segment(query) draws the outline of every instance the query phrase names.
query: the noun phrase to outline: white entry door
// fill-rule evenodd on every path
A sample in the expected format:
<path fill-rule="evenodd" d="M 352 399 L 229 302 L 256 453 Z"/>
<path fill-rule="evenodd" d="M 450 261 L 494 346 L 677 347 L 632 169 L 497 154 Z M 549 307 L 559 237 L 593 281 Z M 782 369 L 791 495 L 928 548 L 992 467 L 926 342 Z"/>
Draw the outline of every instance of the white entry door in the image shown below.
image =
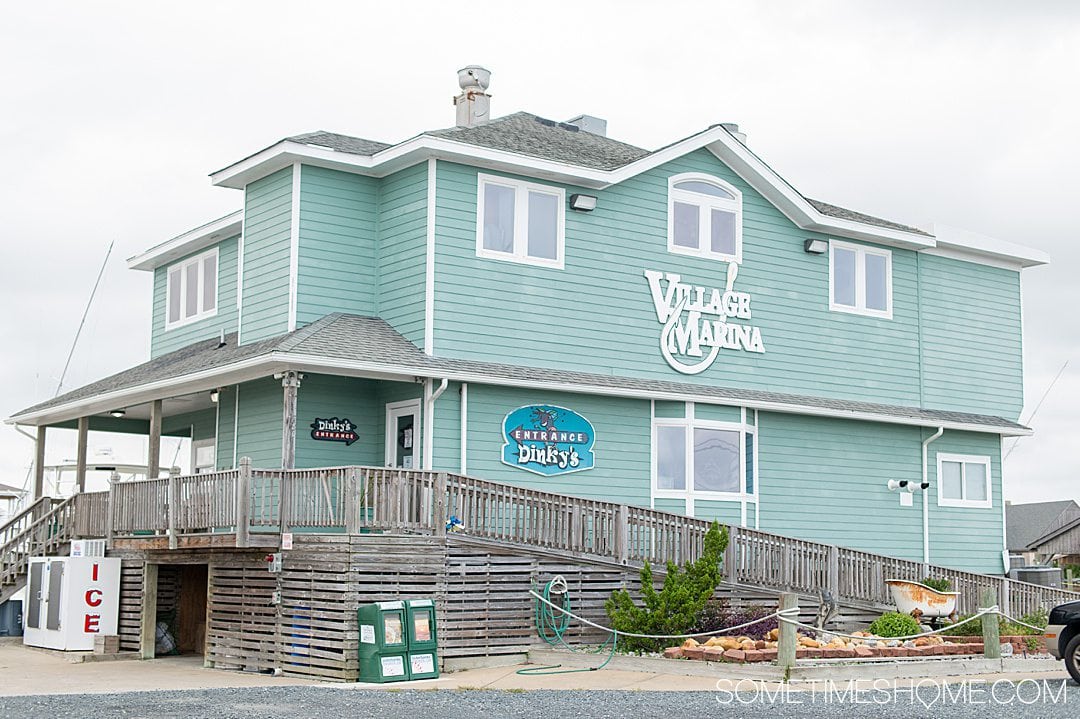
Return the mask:
<path fill-rule="evenodd" d="M 385 465 L 391 467 L 399 467 L 409 469 L 418 469 L 420 465 L 419 444 L 419 435 L 420 399 L 386 404 Z"/>

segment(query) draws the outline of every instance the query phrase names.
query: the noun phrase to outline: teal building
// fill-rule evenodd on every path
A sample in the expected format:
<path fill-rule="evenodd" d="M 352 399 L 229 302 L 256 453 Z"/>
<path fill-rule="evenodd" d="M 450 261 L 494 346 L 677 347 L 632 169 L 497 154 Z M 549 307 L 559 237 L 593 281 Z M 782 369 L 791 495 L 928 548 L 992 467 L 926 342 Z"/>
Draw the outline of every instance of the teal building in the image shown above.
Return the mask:
<path fill-rule="evenodd" d="M 193 471 L 233 468 L 246 456 L 257 468 L 364 465 L 443 470 L 516 485 L 635 504 L 968 571 L 1002 573 L 1004 547 L 1002 441 L 1031 432 L 1017 421 L 1023 405 L 1022 271 L 1048 261 L 1040 251 L 950 228 L 919 229 L 804 197 L 758 156 L 736 125 L 715 125 L 652 152 L 608 137 L 605 122 L 589 115 L 558 123 L 523 111 L 490 120 L 486 85 L 464 82 L 457 125 L 391 144 L 321 131 L 287 138 L 212 173 L 213 184 L 237 193 L 237 211 L 153 247 L 129 260 L 130 269 L 153 274 L 151 354 L 147 362 L 14 414 L 8 421 L 39 428 L 63 427 L 150 434 L 152 474 L 158 471 L 157 434 L 191 437 Z"/>

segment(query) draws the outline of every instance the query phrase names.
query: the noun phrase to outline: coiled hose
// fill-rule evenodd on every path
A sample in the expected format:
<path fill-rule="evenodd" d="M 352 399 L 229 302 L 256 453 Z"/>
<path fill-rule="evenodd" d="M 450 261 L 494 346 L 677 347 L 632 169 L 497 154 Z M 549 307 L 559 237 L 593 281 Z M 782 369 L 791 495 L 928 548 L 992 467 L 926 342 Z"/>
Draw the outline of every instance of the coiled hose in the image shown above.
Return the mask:
<path fill-rule="evenodd" d="M 569 629 L 571 607 L 567 584 L 561 575 L 557 575 L 543 586 L 542 590 L 537 591 L 535 585 L 533 590 L 545 598 L 545 603 L 534 598 L 535 625 L 539 637 L 550 646 L 562 646 L 576 653 L 598 654 L 610 645 L 609 654 L 599 666 L 587 668 L 561 669 L 561 664 L 532 667 L 520 669 L 516 673 L 520 675 L 545 675 L 596 671 L 605 667 L 615 654 L 618 634 L 613 630 L 606 641 L 595 649 L 582 651 L 566 643 L 562 637 Z M 559 606 L 563 611 L 556 611 L 553 606 Z"/>

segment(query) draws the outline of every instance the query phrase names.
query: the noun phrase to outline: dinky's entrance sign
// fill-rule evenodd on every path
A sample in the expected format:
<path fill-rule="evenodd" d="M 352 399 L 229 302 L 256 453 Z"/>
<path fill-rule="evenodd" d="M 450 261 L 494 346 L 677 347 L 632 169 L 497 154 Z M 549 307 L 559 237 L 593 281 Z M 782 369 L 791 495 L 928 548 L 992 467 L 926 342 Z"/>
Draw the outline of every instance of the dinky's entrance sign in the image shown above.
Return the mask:
<path fill-rule="evenodd" d="M 738 264 L 733 262 L 728 265 L 726 288 L 723 290 L 684 283 L 680 274 L 650 270 L 645 271 L 658 321 L 663 325 L 660 338 L 661 353 L 669 365 L 677 371 L 686 374 L 698 374 L 709 368 L 716 359 L 721 349 L 764 353 L 765 349 L 759 328 L 730 320 L 751 320 L 751 297 L 749 293 L 733 291 L 733 286 L 738 273 Z"/>
<path fill-rule="evenodd" d="M 505 416 L 503 424 L 504 445 L 501 460 L 506 464 L 544 476 L 554 476 L 593 468 L 595 459 L 593 449 L 595 434 L 592 424 L 584 417 L 570 409 L 548 405 L 528 405 L 513 410 Z"/>
<path fill-rule="evenodd" d="M 348 419 L 335 418 L 316 418 L 310 426 L 312 439 L 324 441 L 341 442 L 348 446 L 357 441 L 359 437 L 356 431 L 357 427 Z"/>

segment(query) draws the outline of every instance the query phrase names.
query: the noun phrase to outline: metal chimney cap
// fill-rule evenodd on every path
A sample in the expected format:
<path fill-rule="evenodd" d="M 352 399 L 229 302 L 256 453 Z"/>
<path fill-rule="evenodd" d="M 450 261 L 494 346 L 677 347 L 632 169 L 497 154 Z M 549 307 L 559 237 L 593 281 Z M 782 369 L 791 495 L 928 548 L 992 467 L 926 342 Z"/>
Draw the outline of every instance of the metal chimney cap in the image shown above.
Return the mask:
<path fill-rule="evenodd" d="M 483 92 L 490 86 L 490 80 L 491 72 L 479 65 L 469 65 L 457 71 L 460 90 L 467 92 L 471 90 Z"/>

